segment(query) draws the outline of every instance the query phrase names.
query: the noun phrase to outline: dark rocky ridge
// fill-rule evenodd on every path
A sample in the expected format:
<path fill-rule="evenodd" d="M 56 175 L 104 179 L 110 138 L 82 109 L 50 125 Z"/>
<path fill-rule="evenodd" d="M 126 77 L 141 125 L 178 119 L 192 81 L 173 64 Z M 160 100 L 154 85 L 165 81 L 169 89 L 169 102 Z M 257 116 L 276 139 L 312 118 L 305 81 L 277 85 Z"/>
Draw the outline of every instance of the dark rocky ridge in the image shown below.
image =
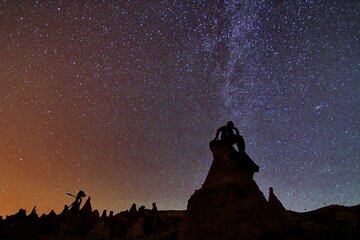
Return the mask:
<path fill-rule="evenodd" d="M 157 211 L 157 209 L 146 209 L 143 206 L 137 210 L 134 203 L 132 207 L 132 211 L 124 211 L 114 215 L 112 210 L 108 216 L 105 210 L 100 217 L 98 210 L 93 211 L 89 197 L 80 211 L 76 214 L 72 214 L 66 205 L 63 211 L 58 215 L 53 211 L 46 215 L 44 214 L 39 218 L 35 211 L 26 216 L 26 210 L 20 209 L 18 213 L 11 216 L 7 216 L 6 219 L 0 221 L 0 239 L 136 239 L 140 238 L 157 239 L 175 239 L 184 211 Z"/>
<path fill-rule="evenodd" d="M 143 207 L 137 209 L 135 203 L 129 210 L 116 214 L 103 212 L 101 216 L 97 210 L 93 210 L 89 197 L 79 212 L 69 219 L 69 209 L 66 205 L 61 214 L 57 215 L 52 211 L 47 215 L 37 216 L 35 209 L 27 216 L 25 210 L 21 209 L 15 215 L 7 216 L 5 220 L 0 217 L 0 239 L 122 239 L 183 240 L 240 239 L 244 240 L 249 239 L 255 240 L 276 239 L 289 240 L 308 239 L 312 240 L 327 239 L 337 240 L 344 239 L 356 240 L 360 239 L 360 205 L 348 207 L 333 205 L 309 212 L 301 213 L 286 210 L 271 188 L 267 201 L 253 179 L 254 173 L 258 171 L 258 167 L 245 152 L 237 152 L 233 147 L 225 145 L 218 141 L 213 141 L 210 145 L 213 155 L 213 162 L 208 175 L 201 189 L 197 190 L 191 197 L 186 211 L 157 211 L 156 207 L 151 210 Z"/>
<path fill-rule="evenodd" d="M 213 161 L 208 175 L 201 189 L 197 190 L 191 197 L 176 240 L 194 240 L 198 239 L 215 240 L 219 239 L 226 240 L 242 239 L 240 240 L 287 239 L 360 239 L 360 206 L 351 207 L 331 206 L 308 213 L 298 213 L 286 210 L 270 188 L 268 202 L 253 179 L 253 174 L 258 171 L 258 167 L 244 151 L 237 152 L 232 146 L 227 146 L 218 141 L 212 141 L 209 146 L 213 153 Z"/>

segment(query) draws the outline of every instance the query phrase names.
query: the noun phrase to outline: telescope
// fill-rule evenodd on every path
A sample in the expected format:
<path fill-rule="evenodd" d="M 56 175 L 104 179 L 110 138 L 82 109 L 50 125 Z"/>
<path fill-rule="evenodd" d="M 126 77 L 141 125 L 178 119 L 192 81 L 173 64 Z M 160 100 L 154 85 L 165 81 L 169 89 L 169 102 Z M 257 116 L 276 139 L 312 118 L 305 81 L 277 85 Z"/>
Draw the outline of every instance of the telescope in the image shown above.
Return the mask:
<path fill-rule="evenodd" d="M 66 193 L 66 194 L 75 198 L 84 197 L 86 196 L 85 192 L 81 190 L 80 192 L 79 190 L 79 194 L 78 192 L 77 196 L 74 195 L 69 192 Z"/>
<path fill-rule="evenodd" d="M 66 194 L 75 198 L 77 197 L 75 196 L 69 192 L 66 193 Z"/>

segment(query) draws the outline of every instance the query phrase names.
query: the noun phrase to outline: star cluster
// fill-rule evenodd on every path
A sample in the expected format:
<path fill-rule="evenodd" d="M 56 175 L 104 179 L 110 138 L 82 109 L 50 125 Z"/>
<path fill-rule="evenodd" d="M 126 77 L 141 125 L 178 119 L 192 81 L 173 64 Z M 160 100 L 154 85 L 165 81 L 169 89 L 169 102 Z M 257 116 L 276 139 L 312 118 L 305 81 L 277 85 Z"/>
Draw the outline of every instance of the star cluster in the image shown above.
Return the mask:
<path fill-rule="evenodd" d="M 310 210 L 329 204 L 353 205 L 360 203 L 360 3 L 356 1 L 200 1 L 5 1 L 0 2 L 0 135 L 0 215 L 12 213 L 21 207 L 29 209 L 36 205 L 39 212 L 58 211 L 72 200 L 64 193 L 82 190 L 91 195 L 94 208 L 118 211 L 128 209 L 132 202 L 149 206 L 155 201 L 160 209 L 185 209 L 189 197 L 203 182 L 213 159 L 207 143 L 214 137 L 216 129 L 232 119 L 246 140 L 248 153 L 261 168 L 255 179 L 266 196 L 270 185 L 286 208 L 298 211 Z"/>

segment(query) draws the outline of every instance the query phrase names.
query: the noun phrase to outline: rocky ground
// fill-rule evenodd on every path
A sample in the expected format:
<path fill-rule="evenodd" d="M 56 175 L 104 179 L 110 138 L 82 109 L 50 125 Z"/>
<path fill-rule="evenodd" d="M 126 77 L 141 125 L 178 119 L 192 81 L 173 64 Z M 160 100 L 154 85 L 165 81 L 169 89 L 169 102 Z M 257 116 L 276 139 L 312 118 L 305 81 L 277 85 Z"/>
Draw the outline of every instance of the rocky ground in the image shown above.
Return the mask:
<path fill-rule="evenodd" d="M 255 240 L 275 239 L 290 240 L 307 239 L 311 240 L 328 239 L 336 240 L 341 239 L 356 240 L 360 239 L 360 205 L 349 207 L 333 205 L 309 212 L 299 213 L 286 210 L 276 196 L 271 187 L 267 200 L 253 179 L 253 174 L 260 169 L 245 152 L 238 152 L 232 147 L 223 145 L 220 141 L 211 141 L 210 146 L 213 153 L 213 162 L 208 175 L 201 189 L 198 190 L 190 197 L 186 211 L 158 211 L 155 204 L 151 210 L 142 206 L 138 210 L 135 204 L 128 210 L 117 214 L 103 212 L 101 216 L 97 210 L 92 210 L 90 199 L 89 197 L 80 211 L 74 212 L 65 207 L 61 214 L 56 215 L 53 211 L 46 215 L 38 216 L 35 209 L 28 215 L 21 209 L 18 213 L 0 220 L 0 239 L 42 239 L 118 239 L 189 240 L 232 240 L 236 239 Z"/>

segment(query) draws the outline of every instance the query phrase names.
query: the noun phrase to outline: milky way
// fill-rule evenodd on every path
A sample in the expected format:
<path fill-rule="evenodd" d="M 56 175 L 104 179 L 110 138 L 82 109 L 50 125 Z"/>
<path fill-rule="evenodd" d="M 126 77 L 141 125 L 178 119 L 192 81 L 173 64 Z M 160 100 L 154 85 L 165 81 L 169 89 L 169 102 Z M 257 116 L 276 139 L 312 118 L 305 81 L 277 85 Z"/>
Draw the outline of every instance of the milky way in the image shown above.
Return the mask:
<path fill-rule="evenodd" d="M 46 212 L 53 208 L 58 211 L 71 202 L 66 192 L 76 193 L 80 188 L 91 196 L 94 208 L 118 211 L 128 209 L 132 202 L 149 207 L 155 201 L 160 209 L 185 209 L 189 196 L 202 185 L 211 164 L 212 156 L 207 144 L 214 138 L 216 129 L 230 120 L 234 121 L 246 141 L 248 153 L 261 168 L 255 179 L 266 196 L 270 185 L 286 208 L 298 211 L 310 210 L 330 204 L 354 205 L 360 202 L 360 3 L 356 1 L 120 1 L 55 1 L 5 1 L 0 1 L 0 164 L 0 215 L 12 213 L 21 207 L 29 209 L 36 205 L 39 212 Z"/>

